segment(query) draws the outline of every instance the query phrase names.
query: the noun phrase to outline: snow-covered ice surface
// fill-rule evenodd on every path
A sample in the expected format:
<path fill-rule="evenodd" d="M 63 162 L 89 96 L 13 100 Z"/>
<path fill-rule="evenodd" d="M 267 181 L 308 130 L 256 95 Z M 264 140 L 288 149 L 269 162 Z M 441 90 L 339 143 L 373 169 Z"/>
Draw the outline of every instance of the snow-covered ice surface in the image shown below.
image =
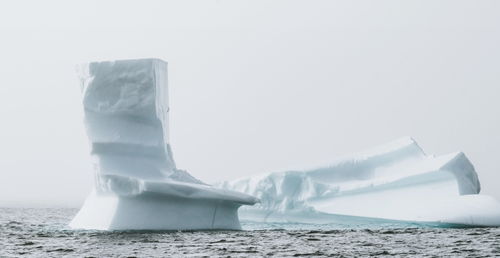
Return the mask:
<path fill-rule="evenodd" d="M 480 183 L 474 167 L 464 154 L 459 152 L 441 156 L 426 155 L 412 138 L 404 138 L 353 156 L 340 159 L 329 166 L 309 170 L 277 172 L 217 184 L 221 187 L 253 195 L 261 199 L 261 203 L 254 206 L 240 209 L 240 218 L 248 221 L 267 222 L 331 223 L 354 225 L 372 222 L 410 221 L 425 224 L 491 226 L 500 226 L 500 202 L 489 196 L 480 195 Z"/>
<path fill-rule="evenodd" d="M 167 79 L 167 63 L 157 59 L 141 59 L 90 63 L 80 66 L 78 70 L 81 81 L 86 130 L 90 141 L 95 170 L 95 188 L 86 200 L 83 206 L 70 224 L 71 228 L 111 230 L 128 230 L 132 229 L 149 230 L 209 229 L 240 229 L 237 210 L 243 204 L 251 205 L 258 201 L 254 197 L 229 190 L 218 189 L 203 183 L 185 171 L 176 168 L 168 138 L 169 113 Z"/>

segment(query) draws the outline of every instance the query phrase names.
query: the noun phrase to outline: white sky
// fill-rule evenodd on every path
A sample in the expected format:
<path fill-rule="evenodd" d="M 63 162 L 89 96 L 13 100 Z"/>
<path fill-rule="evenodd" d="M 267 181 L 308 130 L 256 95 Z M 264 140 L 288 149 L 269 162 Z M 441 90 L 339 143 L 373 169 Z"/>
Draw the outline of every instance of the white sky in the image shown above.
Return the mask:
<path fill-rule="evenodd" d="M 463 150 L 476 166 L 484 192 L 500 198 L 500 16 L 500 1 L 317 1 L 313 0 L 295 1 L 116 1 L 1 1 L 0 9 L 0 206 L 79 206 L 92 187 L 92 174 L 88 145 L 83 126 L 81 100 L 74 67 L 78 63 L 97 60 L 157 57 L 168 61 L 171 110 L 171 141 L 177 165 L 206 182 L 211 182 L 277 170 L 311 167 L 326 164 L 340 156 L 404 136 L 413 136 L 428 153 L 442 154 Z"/>

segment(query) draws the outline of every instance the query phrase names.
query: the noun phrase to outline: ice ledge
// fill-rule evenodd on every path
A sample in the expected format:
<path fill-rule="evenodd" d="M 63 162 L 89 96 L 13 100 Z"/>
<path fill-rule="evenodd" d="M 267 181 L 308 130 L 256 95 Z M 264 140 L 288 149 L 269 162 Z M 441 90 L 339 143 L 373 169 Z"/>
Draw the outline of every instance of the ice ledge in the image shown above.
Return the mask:
<path fill-rule="evenodd" d="M 224 189 L 219 189 L 208 185 L 191 183 L 172 180 L 144 180 L 116 175 L 100 175 L 97 181 L 97 192 L 100 194 L 113 194 L 124 197 L 136 197 L 141 195 L 154 194 L 165 198 L 170 197 L 190 199 L 211 200 L 232 203 L 236 205 L 252 205 L 259 201 L 257 198 L 242 193 Z"/>

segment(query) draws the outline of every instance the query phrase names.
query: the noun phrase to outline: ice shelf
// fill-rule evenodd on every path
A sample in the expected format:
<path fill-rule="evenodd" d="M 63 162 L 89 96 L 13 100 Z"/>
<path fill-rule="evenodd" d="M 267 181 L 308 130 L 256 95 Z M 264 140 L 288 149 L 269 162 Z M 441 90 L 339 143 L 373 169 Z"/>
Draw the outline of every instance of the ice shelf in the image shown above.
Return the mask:
<path fill-rule="evenodd" d="M 168 138 L 169 114 L 167 78 L 167 63 L 158 59 L 140 59 L 89 63 L 78 67 L 78 71 L 81 82 L 86 129 L 90 142 L 95 171 L 95 187 L 76 216 L 70 223 L 70 227 L 80 229 L 119 230 L 184 230 L 207 229 L 240 229 L 237 210 L 242 205 L 253 205 L 258 199 L 248 195 L 228 190 L 219 189 L 203 183 L 184 171 L 176 168 Z"/>
<path fill-rule="evenodd" d="M 500 202 L 489 196 L 480 194 L 480 183 L 474 167 L 466 156 L 460 152 L 440 156 L 426 155 L 415 141 L 407 137 L 358 154 L 340 159 L 330 165 L 313 169 L 270 173 L 232 181 L 218 183 L 220 187 L 249 194 L 259 198 L 262 202 L 252 207 L 240 208 L 240 219 L 262 222 L 291 222 L 361 224 L 369 218 L 384 219 L 378 221 L 402 221 L 422 223 L 489 226 L 500 226 Z"/>

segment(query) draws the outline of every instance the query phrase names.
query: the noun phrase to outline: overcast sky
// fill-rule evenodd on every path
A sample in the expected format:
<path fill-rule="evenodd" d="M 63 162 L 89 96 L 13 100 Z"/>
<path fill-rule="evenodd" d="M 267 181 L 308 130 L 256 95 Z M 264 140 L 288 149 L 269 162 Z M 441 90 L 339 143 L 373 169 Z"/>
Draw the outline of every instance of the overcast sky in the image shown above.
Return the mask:
<path fill-rule="evenodd" d="M 1 1 L 0 13 L 0 206 L 79 206 L 92 187 L 93 176 L 87 139 L 84 131 L 80 91 L 74 66 L 86 61 L 156 57 L 168 61 L 171 110 L 170 136 L 176 164 L 207 183 L 278 170 L 315 167 L 329 163 L 338 157 L 405 136 L 413 136 L 429 154 L 442 154 L 462 150 L 476 166 L 484 192 L 500 198 L 500 27 L 500 1 L 314 1 L 222 1 L 88 1 Z"/>

